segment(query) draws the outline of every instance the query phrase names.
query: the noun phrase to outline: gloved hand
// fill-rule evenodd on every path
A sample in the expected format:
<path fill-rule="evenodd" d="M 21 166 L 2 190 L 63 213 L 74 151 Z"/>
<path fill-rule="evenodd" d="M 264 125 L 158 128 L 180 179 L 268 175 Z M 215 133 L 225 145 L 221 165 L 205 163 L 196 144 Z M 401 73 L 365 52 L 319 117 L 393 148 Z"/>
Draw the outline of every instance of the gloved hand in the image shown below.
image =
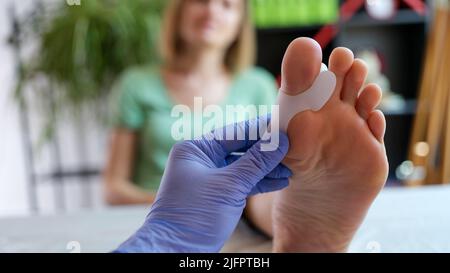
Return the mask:
<path fill-rule="evenodd" d="M 253 130 L 258 131 L 258 122 L 270 122 L 266 116 L 253 120 L 231 125 L 203 136 L 199 139 L 181 142 L 175 145 L 170 152 L 169 158 L 155 202 L 142 227 L 130 238 L 119 247 L 115 252 L 218 252 L 231 235 L 239 220 L 246 204 L 246 199 L 249 195 L 254 194 L 279 190 L 288 186 L 288 179 L 291 175 L 290 170 L 280 163 L 288 151 L 288 139 L 284 133 L 279 132 L 279 144 L 277 149 L 273 151 L 262 151 L 260 146 L 262 142 L 258 135 L 258 140 L 249 140 L 249 132 Z M 235 139 L 237 135 L 245 136 L 245 140 L 224 140 L 226 131 L 231 129 L 235 131 Z M 245 152 L 243 156 L 229 155 L 234 152 Z"/>

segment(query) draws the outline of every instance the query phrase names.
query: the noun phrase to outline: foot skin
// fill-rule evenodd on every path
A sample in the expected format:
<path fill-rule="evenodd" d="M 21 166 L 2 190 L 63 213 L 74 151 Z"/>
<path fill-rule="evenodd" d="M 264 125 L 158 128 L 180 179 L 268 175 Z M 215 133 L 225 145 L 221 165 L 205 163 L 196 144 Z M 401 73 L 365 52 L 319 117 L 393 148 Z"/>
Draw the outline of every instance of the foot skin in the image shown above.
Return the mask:
<path fill-rule="evenodd" d="M 381 91 L 378 86 L 371 84 L 362 89 L 367 73 L 367 68 L 362 61 L 354 58 L 352 52 L 345 48 L 336 48 L 330 57 L 329 68 L 337 76 L 337 85 L 332 97 L 320 111 L 316 112 L 309 111 L 297 114 L 289 123 L 288 134 L 290 141 L 290 150 L 284 162 L 294 173 L 288 188 L 276 193 L 274 202 L 273 213 L 274 251 L 279 252 L 345 252 L 358 228 L 361 224 L 371 204 L 384 185 L 387 178 L 388 164 L 383 140 L 385 129 L 385 120 L 383 114 L 375 109 L 381 98 Z M 320 71 L 322 56 L 320 47 L 315 41 L 305 38 L 299 38 L 291 43 L 284 57 L 282 72 L 282 90 L 292 96 L 309 88 Z"/>

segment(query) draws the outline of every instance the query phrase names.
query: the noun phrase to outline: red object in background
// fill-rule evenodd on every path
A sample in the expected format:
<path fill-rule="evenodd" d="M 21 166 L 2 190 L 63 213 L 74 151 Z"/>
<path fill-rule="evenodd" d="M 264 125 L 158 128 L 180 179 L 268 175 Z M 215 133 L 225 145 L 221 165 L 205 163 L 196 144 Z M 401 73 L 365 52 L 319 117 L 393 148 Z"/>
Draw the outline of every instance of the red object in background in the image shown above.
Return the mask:
<path fill-rule="evenodd" d="M 355 13 L 364 5 L 365 1 L 366 0 L 348 0 L 342 4 L 340 8 L 340 17 L 342 22 L 345 22 L 352 18 Z"/>
<path fill-rule="evenodd" d="M 337 26 L 333 25 L 327 25 L 323 27 L 319 30 L 319 31 L 314 37 L 313 39 L 317 41 L 323 50 L 331 41 L 331 40 L 335 38 L 338 32 L 339 31 Z"/>
<path fill-rule="evenodd" d="M 318 33 L 313 38 L 321 45 L 322 49 L 326 47 L 336 36 L 339 31 L 338 25 L 333 24 L 329 24 L 331 25 L 326 25 L 320 29 Z M 351 19 L 356 12 L 365 4 L 365 0 L 348 0 L 342 4 L 339 11 L 340 17 L 340 22 L 345 22 Z M 421 15 L 425 15 L 427 11 L 425 3 L 421 0 L 401 0 L 409 7 L 416 12 Z"/>
<path fill-rule="evenodd" d="M 317 41 L 323 50 L 334 38 L 335 38 L 339 31 L 337 24 L 324 25 L 313 38 L 313 39 Z M 357 11 L 363 7 L 366 1 L 364 0 L 348 0 L 342 4 L 339 11 L 340 17 L 340 22 L 346 22 L 352 18 Z M 427 11 L 427 8 L 425 4 L 422 0 L 403 0 L 404 3 L 417 13 L 421 15 L 425 15 Z M 281 87 L 281 74 L 276 79 L 279 87 Z M 384 58 L 383 59 L 380 55 L 383 68 L 385 65 Z"/>
<path fill-rule="evenodd" d="M 410 7 L 410 8 L 416 12 L 421 15 L 425 15 L 427 13 L 427 9 L 426 5 L 423 1 L 419 0 L 404 0 L 402 1 Z"/>
<path fill-rule="evenodd" d="M 276 77 L 276 82 L 278 86 L 278 88 L 281 88 L 281 83 L 282 79 L 281 75 L 280 75 Z"/>
<path fill-rule="evenodd" d="M 351 19 L 356 12 L 365 4 L 365 0 L 348 0 L 342 4 L 339 11 L 340 17 L 340 22 L 345 22 Z M 327 25 L 321 28 L 318 33 L 313 38 L 321 45 L 322 49 L 326 47 L 335 37 L 339 31 L 339 28 L 334 24 L 330 24 L 332 25 Z"/>

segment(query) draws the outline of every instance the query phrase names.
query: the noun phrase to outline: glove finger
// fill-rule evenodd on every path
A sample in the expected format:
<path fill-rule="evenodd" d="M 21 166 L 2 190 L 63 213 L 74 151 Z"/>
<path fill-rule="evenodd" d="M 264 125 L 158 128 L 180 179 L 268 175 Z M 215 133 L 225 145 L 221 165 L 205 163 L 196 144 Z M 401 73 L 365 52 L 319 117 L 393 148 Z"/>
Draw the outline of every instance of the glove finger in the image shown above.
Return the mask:
<path fill-rule="evenodd" d="M 258 194 L 271 192 L 281 190 L 288 186 L 290 181 L 286 178 L 279 179 L 275 179 L 265 178 L 255 185 L 252 189 L 249 195 L 254 195 Z"/>
<path fill-rule="evenodd" d="M 292 176 L 292 172 L 289 168 L 284 165 L 280 163 L 271 172 L 267 174 L 264 178 L 278 179 L 283 178 L 288 178 Z M 225 159 L 227 166 L 238 160 L 243 156 L 241 155 L 230 155 Z"/>
<path fill-rule="evenodd" d="M 258 141 L 260 140 L 262 135 L 266 132 L 270 121 L 270 115 L 264 115 L 255 119 L 243 121 L 243 122 L 231 124 L 227 126 L 220 128 L 202 136 L 201 139 L 193 140 L 205 153 L 213 155 L 216 157 L 224 159 L 232 152 L 244 152 L 254 145 Z"/>
<path fill-rule="evenodd" d="M 265 178 L 279 179 L 280 178 L 288 178 L 292 176 L 292 172 L 289 168 L 284 165 L 280 163 L 280 164 L 273 169 L 270 173 L 265 176 Z"/>
<path fill-rule="evenodd" d="M 291 170 L 287 167 L 281 163 L 273 169 L 270 173 L 265 176 L 265 178 L 277 179 L 282 178 L 288 178 L 292 176 L 293 174 Z M 228 166 L 242 157 L 242 155 L 231 155 L 226 158 L 226 162 Z"/>
<path fill-rule="evenodd" d="M 231 164 L 236 161 L 242 157 L 242 155 L 229 155 L 225 160 L 227 164 L 227 166 Z"/>
<path fill-rule="evenodd" d="M 264 144 L 261 140 L 254 145 L 240 158 L 227 167 L 226 167 L 229 172 L 233 174 L 239 174 L 235 176 L 238 183 L 243 183 L 249 193 L 252 188 L 276 167 L 277 167 L 285 156 L 288 150 L 289 144 L 287 135 L 282 132 L 279 132 L 278 137 L 278 144 L 271 145 L 276 149 L 272 150 L 264 150 L 262 146 Z"/>

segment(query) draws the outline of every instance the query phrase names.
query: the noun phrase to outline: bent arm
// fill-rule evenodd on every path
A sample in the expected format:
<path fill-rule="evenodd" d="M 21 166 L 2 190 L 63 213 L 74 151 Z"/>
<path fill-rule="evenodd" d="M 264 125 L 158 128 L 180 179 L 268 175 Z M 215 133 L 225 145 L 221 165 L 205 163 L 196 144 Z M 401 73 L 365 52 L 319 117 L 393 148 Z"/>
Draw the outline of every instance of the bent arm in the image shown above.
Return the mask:
<path fill-rule="evenodd" d="M 149 204 L 153 202 L 155 197 L 155 193 L 144 191 L 131 182 L 131 176 L 133 169 L 136 145 L 137 141 L 137 134 L 131 130 L 123 129 L 116 129 L 113 133 L 111 139 L 108 158 L 106 167 L 104 171 L 104 191 L 106 202 L 111 205 Z"/>

